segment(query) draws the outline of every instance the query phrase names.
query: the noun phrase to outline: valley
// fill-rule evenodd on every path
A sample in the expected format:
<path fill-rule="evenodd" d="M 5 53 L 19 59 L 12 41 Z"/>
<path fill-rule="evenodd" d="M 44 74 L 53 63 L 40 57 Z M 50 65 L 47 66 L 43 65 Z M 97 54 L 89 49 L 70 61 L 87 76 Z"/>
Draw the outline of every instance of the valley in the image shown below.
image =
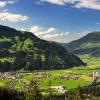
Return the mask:
<path fill-rule="evenodd" d="M 19 94 L 22 94 L 22 98 L 24 98 L 24 95 L 26 100 L 34 100 L 29 98 L 37 98 L 37 96 L 40 96 L 38 100 L 43 96 L 43 98 L 47 97 L 47 100 L 54 96 L 53 98 L 56 97 L 56 100 L 59 96 L 64 99 L 67 94 L 69 98 L 71 95 L 71 98 L 74 97 L 74 98 L 79 97 L 81 98 L 87 96 L 88 98 L 88 94 L 94 97 L 96 97 L 97 96 L 93 94 L 91 95 L 89 91 L 87 94 L 86 90 L 92 90 L 95 94 L 94 90 L 98 87 L 99 89 L 100 75 L 100 59 L 99 52 L 100 52 L 98 48 L 100 47 L 99 43 L 100 33 L 90 33 L 84 37 L 81 38 L 68 44 L 67 45 L 68 51 L 64 45 L 63 46 L 55 42 L 47 41 L 40 39 L 37 37 L 32 33 L 24 31 L 19 31 L 15 29 L 1 25 L 0 28 L 0 81 L 0 91 L 5 91 L 8 93 L 14 94 L 14 93 L 19 96 Z M 96 39 L 96 42 L 93 38 L 94 35 Z M 74 100 L 74 99 L 67 99 L 70 100 Z M 79 96 L 76 95 L 77 92 Z M 79 51 L 81 51 L 82 50 L 81 54 Z M 100 95 L 98 94 L 98 98 Z M 15 92 L 13 93 L 10 91 Z M 95 88 L 94 86 L 95 83 Z M 96 94 L 98 93 L 97 91 Z"/>
<path fill-rule="evenodd" d="M 8 72 L 11 74 L 9 74 L 6 72 L 4 73 L 8 75 L 7 79 L 3 78 L 1 78 L 0 76 L 0 86 L 5 87 L 7 86 L 8 87 L 12 84 L 14 89 L 19 90 L 23 90 L 27 84 L 28 85 L 30 82 L 30 81 L 34 80 L 34 81 L 38 82 L 38 84 L 39 88 L 43 90 L 41 93 L 46 93 L 46 92 L 49 87 L 49 85 L 52 86 L 56 87 L 59 86 L 64 86 L 64 89 L 67 90 L 72 90 L 76 88 L 81 87 L 87 86 L 93 82 L 93 72 L 100 72 L 100 58 L 95 58 L 88 56 L 90 55 L 85 55 L 80 57 L 83 61 L 87 63 L 87 66 L 74 67 L 74 68 L 63 70 L 45 70 L 37 71 L 27 72 L 23 70 L 17 70 L 19 71 L 12 73 L 14 72 Z M 14 83 L 13 85 L 12 83 L 13 81 Z M 1 76 L 3 77 L 3 75 Z M 11 78 L 8 78 L 9 77 Z"/>

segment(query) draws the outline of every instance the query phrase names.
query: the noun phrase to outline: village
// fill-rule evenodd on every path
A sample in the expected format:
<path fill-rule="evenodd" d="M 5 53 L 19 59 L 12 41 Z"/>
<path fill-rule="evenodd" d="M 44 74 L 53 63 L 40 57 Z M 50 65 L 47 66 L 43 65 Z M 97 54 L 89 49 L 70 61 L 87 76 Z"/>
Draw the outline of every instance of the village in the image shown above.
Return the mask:
<path fill-rule="evenodd" d="M 34 81 L 34 79 L 37 79 L 50 78 L 51 77 L 50 72 L 44 71 L 40 71 L 42 72 L 35 72 L 33 76 L 32 73 L 28 72 L 0 72 L 0 80 L 13 80 L 21 83 L 25 83 L 26 85 L 24 89 L 24 91 L 28 91 L 29 85 L 31 83 L 26 83 L 23 81 L 22 80 L 23 77 L 28 75 L 32 75 Z M 61 79 L 66 80 L 76 80 L 80 79 L 80 77 L 84 74 L 65 74 L 67 75 L 63 75 L 56 77 L 54 77 L 54 80 L 63 80 Z M 63 85 L 59 85 L 61 86 L 51 86 L 50 88 L 54 90 L 60 92 L 58 93 L 64 94 L 66 91 L 67 93 L 67 91 Z M 94 81 L 99 79 L 100 77 L 99 73 L 98 72 L 94 72 L 92 73 L 86 74 L 86 76 L 92 77 L 92 82 L 94 82 Z M 41 82 L 39 82 L 35 84 L 37 85 L 37 86 L 41 84 Z"/>
<path fill-rule="evenodd" d="M 19 80 L 24 76 L 29 75 L 27 74 L 31 74 L 32 73 L 27 73 L 19 72 L 21 73 L 17 72 L 0 72 L 0 80 Z"/>

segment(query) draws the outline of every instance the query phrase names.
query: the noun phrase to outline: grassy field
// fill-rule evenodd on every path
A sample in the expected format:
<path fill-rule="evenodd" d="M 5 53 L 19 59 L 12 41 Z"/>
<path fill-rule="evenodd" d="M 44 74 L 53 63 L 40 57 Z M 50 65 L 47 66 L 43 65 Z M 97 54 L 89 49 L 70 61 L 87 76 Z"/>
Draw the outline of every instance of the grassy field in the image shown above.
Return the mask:
<path fill-rule="evenodd" d="M 86 65 L 88 66 L 84 66 L 76 67 L 71 69 L 63 70 L 58 70 L 46 71 L 50 73 L 50 77 L 48 78 L 38 79 L 41 83 L 40 87 L 46 89 L 48 88 L 49 81 L 51 81 L 51 85 L 54 86 L 61 86 L 61 85 L 65 86 L 66 89 L 73 89 L 79 86 L 82 86 L 80 87 L 90 84 L 92 81 L 92 77 L 87 76 L 87 74 L 91 73 L 92 75 L 92 72 L 97 71 L 99 72 L 100 70 L 100 58 L 92 58 L 86 55 L 87 56 L 81 56 L 81 59 L 88 64 Z M 55 78 L 66 75 L 70 75 L 72 74 L 81 74 L 81 77 L 77 80 L 65 80 L 61 79 L 55 80 Z M 33 79 L 34 73 L 31 75 L 30 75 L 23 77 L 23 79 L 24 81 L 28 81 L 32 79 Z"/>
<path fill-rule="evenodd" d="M 0 86 L 4 86 L 8 81 L 6 80 L 0 80 Z"/>
<path fill-rule="evenodd" d="M 49 72 L 50 75 L 48 76 L 50 77 L 44 78 L 35 79 L 33 78 L 35 74 L 36 73 L 38 72 L 33 72 L 32 74 L 24 76 L 21 80 L 27 83 L 31 81 L 29 80 L 36 80 L 40 81 L 41 84 L 38 86 L 43 89 L 47 89 L 48 87 L 49 82 L 51 82 L 51 85 L 54 86 L 64 86 L 67 90 L 77 88 L 78 86 L 82 87 L 87 85 L 91 83 L 92 82 L 92 78 L 91 76 L 87 76 L 87 74 L 89 74 L 93 72 L 93 71 L 97 71 L 100 72 L 100 58 L 92 58 L 88 56 L 81 56 L 81 59 L 85 62 L 87 62 L 87 66 L 74 67 L 74 68 L 63 70 L 56 70 L 46 71 L 44 72 Z M 66 75 L 75 75 L 73 74 L 78 74 L 82 76 L 77 80 L 71 80 L 59 79 L 59 77 Z M 18 88 L 22 88 L 25 84 L 17 82 L 16 83 L 16 87 Z M 4 86 L 6 82 L 7 82 L 9 81 L 3 80 L 4 81 L 0 80 L 0 86 Z"/>

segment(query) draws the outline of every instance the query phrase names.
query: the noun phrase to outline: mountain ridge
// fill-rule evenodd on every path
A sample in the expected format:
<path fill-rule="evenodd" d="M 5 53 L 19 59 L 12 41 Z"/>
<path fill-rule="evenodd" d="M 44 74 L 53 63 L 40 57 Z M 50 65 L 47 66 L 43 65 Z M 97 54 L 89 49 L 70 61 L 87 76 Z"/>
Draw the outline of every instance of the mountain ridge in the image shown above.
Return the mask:
<path fill-rule="evenodd" d="M 100 55 L 99 55 L 95 54 L 98 52 L 100 54 L 100 32 L 91 32 L 93 33 L 89 33 L 86 35 L 77 40 L 75 40 L 67 44 L 62 44 L 64 48 L 65 47 L 68 51 L 75 53 L 73 54 L 81 55 L 88 54 L 92 56 L 96 56 L 94 57 L 100 56 Z"/>
<path fill-rule="evenodd" d="M 45 41 L 46 40 L 42 40 L 37 37 L 32 33 L 31 32 L 21 31 L 8 27 L 0 25 L 0 71 L 11 71 L 23 69 L 28 70 L 41 70 L 58 69 L 62 69 L 71 68 L 75 66 L 77 66 L 84 65 L 84 64 L 81 59 L 71 53 L 70 53 L 64 48 L 57 43 Z"/>

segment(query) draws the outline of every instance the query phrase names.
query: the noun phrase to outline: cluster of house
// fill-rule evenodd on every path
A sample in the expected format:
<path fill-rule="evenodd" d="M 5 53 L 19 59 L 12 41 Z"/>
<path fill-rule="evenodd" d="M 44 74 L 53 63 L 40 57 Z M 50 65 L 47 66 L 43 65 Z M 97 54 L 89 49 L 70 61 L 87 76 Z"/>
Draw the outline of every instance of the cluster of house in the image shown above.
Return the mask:
<path fill-rule="evenodd" d="M 55 78 L 55 80 L 61 80 L 59 79 L 68 80 L 77 80 L 82 76 L 78 74 L 72 74 L 70 75 L 63 75 Z"/>
<path fill-rule="evenodd" d="M 40 79 L 45 78 L 49 77 L 50 73 L 49 75 L 49 72 L 39 72 L 35 73 L 36 74 L 32 77 L 35 78 L 42 78 Z"/>
<path fill-rule="evenodd" d="M 65 80 L 76 80 L 80 79 L 83 74 L 81 75 L 82 74 L 69 74 L 67 75 L 62 75 L 58 77 L 53 78 L 56 80 L 64 79 Z M 100 75 L 99 72 L 94 72 L 92 73 L 88 73 L 83 75 L 85 75 L 93 78 L 93 81 L 96 80 L 100 79 Z"/>
<path fill-rule="evenodd" d="M 5 73 L 1 72 L 0 73 L 0 80 L 10 80 L 10 79 L 14 80 L 18 78 L 18 75 L 14 72 L 3 72 Z"/>
<path fill-rule="evenodd" d="M 73 74 L 71 75 L 66 75 L 61 77 L 62 79 L 69 80 L 77 80 L 82 76 L 77 74 Z"/>
<path fill-rule="evenodd" d="M 31 91 L 35 89 L 33 88 L 37 89 L 35 88 L 37 87 L 42 83 L 38 81 L 34 81 L 33 84 L 31 81 L 27 83 L 22 89 L 23 92 L 27 92 L 26 93 Z"/>
<path fill-rule="evenodd" d="M 20 81 L 20 78 L 28 74 L 29 73 L 23 73 L 11 72 L 0 72 L 0 80 L 13 80 Z"/>

